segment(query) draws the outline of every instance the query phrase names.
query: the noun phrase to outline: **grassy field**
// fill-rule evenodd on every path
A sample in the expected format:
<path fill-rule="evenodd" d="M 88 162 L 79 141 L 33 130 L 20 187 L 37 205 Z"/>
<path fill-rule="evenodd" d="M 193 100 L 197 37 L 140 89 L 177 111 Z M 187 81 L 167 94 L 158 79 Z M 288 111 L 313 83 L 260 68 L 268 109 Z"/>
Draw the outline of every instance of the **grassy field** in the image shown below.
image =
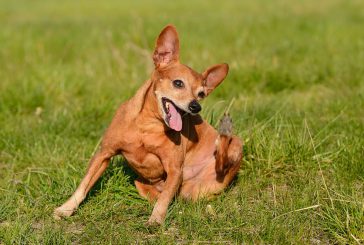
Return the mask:
<path fill-rule="evenodd" d="M 313 1 L 266 0 L 252 1 L 136 1 L 130 4 L 123 1 L 25 1 L 0 1 L 0 244 L 104 244 L 147 243 L 154 244 L 185 243 L 243 243 L 292 244 L 364 244 L 364 1 L 333 0 Z M 182 61 L 199 71 L 215 63 L 228 62 L 232 70 L 226 80 L 203 104 L 203 116 L 214 125 L 228 105 L 235 124 L 235 132 L 245 140 L 243 164 L 237 178 L 228 190 L 213 200 L 194 203 L 176 200 L 171 204 L 165 226 L 150 230 L 144 226 L 153 207 L 139 197 L 133 183 L 135 176 L 121 158 L 115 158 L 105 174 L 74 216 L 62 221 L 53 220 L 51 211 L 69 197 L 83 176 L 89 159 L 119 104 L 131 96 L 148 77 L 152 68 L 151 54 L 156 35 L 168 23 L 174 23 L 180 32 Z"/>

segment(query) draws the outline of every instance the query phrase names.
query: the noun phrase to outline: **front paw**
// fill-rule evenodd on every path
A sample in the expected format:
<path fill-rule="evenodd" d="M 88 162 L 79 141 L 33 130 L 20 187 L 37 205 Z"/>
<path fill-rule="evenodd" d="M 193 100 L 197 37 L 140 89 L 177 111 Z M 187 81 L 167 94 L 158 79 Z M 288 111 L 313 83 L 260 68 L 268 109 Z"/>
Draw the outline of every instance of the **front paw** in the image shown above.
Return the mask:
<path fill-rule="evenodd" d="M 64 217 L 70 217 L 75 211 L 75 209 L 65 207 L 61 206 L 57 208 L 56 208 L 53 213 L 53 215 L 54 219 L 59 220 Z"/>
<path fill-rule="evenodd" d="M 146 224 L 149 227 L 153 227 L 162 225 L 164 222 L 162 221 L 164 221 L 162 217 L 153 216 L 153 214 L 149 219 Z"/>

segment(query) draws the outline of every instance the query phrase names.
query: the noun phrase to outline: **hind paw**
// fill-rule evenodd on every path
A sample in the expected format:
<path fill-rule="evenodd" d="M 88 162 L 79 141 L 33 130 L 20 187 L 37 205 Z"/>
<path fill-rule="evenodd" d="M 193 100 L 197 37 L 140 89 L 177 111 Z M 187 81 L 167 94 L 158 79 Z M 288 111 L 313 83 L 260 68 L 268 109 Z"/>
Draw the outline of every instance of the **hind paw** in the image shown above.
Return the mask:
<path fill-rule="evenodd" d="M 231 136 L 232 134 L 232 128 L 233 126 L 231 117 L 227 114 L 225 113 L 221 120 L 220 121 L 218 129 L 219 134 L 222 135 L 227 136 Z"/>

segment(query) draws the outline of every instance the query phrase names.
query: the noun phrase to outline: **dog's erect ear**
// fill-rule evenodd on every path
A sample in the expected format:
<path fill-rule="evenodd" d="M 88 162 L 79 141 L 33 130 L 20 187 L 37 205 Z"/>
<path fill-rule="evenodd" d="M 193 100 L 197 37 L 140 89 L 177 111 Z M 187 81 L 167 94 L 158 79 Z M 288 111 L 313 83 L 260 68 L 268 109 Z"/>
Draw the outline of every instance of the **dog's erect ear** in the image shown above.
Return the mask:
<path fill-rule="evenodd" d="M 153 55 L 153 60 L 156 67 L 157 68 L 162 68 L 169 65 L 170 64 L 179 60 L 179 41 L 178 34 L 176 28 L 172 25 L 167 25 L 162 31 L 159 36 L 156 42 L 155 49 Z"/>
<path fill-rule="evenodd" d="M 203 76 L 204 82 L 203 84 L 205 88 L 206 95 L 210 94 L 224 79 L 228 73 L 229 69 L 229 66 L 225 63 L 221 64 L 215 65 L 209 68 L 202 74 Z"/>

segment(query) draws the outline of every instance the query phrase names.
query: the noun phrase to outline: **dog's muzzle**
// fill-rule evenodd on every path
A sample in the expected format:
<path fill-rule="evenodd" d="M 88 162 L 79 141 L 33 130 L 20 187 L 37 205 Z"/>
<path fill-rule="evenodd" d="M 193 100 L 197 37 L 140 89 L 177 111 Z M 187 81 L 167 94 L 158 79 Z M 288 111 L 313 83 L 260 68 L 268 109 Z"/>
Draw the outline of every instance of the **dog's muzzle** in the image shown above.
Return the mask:
<path fill-rule="evenodd" d="M 191 101 L 188 107 L 191 112 L 195 114 L 200 112 L 201 111 L 201 107 L 199 103 L 195 100 Z"/>

